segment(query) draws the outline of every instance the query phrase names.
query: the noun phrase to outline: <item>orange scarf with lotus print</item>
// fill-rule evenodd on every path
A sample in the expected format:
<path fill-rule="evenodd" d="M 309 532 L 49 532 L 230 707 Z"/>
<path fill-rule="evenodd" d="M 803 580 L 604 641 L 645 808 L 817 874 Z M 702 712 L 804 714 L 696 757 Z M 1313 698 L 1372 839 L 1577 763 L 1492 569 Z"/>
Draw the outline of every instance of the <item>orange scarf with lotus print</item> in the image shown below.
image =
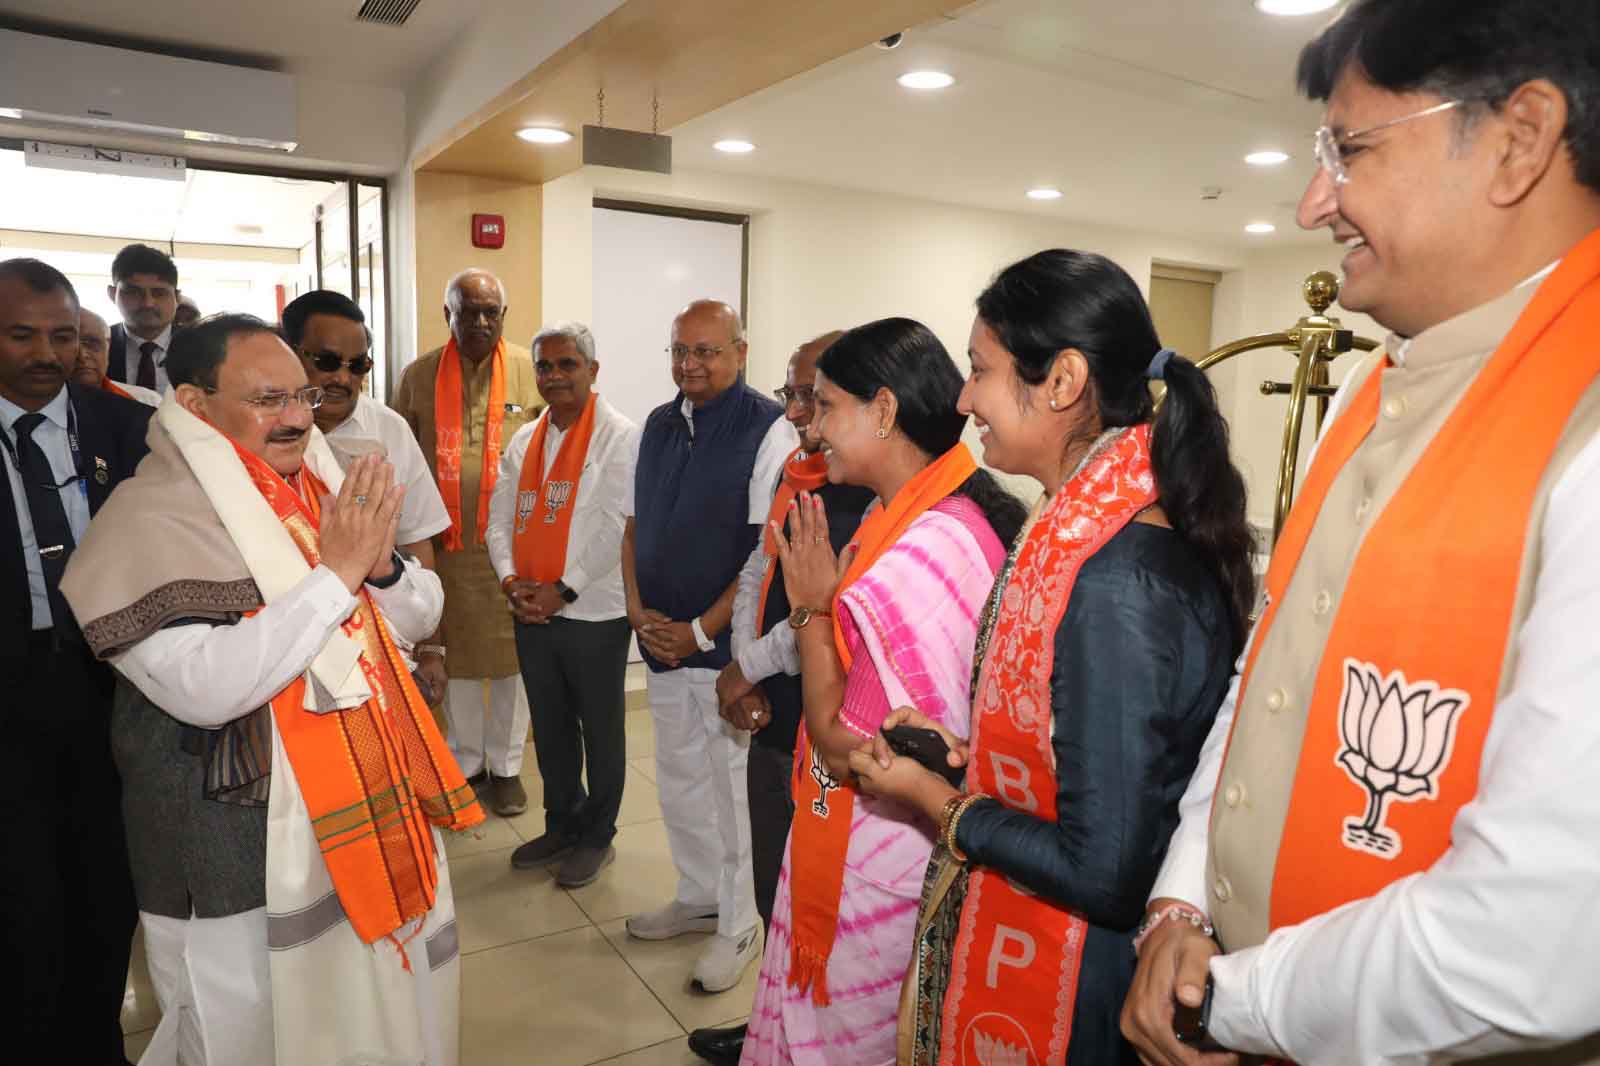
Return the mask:
<path fill-rule="evenodd" d="M 1295 781 L 1274 873 L 1269 919 L 1271 929 L 1300 923 L 1432 866 L 1449 848 L 1454 815 L 1475 796 L 1483 747 L 1494 714 L 1536 494 L 1572 410 L 1600 374 L 1600 230 L 1572 250 L 1546 280 L 1467 390 L 1361 543 L 1317 670 Z M 1373 371 L 1325 436 L 1275 549 L 1266 580 L 1269 605 L 1260 623 L 1238 697 L 1242 714 L 1252 706 L 1252 671 L 1335 477 L 1375 426 L 1385 365 Z M 1365 814 L 1353 814 L 1352 788 L 1364 792 Z"/>
<path fill-rule="evenodd" d="M 442 352 L 435 378 L 436 477 L 451 525 L 442 535 L 445 551 L 459 551 L 467 547 L 463 531 L 461 492 L 461 468 L 464 437 L 464 394 L 462 358 L 453 335 Z M 502 337 L 489 357 L 492 361 L 475 528 L 477 541 L 481 543 L 487 526 L 490 500 L 498 473 L 505 406 L 506 371 L 505 364 L 506 343 Z"/>

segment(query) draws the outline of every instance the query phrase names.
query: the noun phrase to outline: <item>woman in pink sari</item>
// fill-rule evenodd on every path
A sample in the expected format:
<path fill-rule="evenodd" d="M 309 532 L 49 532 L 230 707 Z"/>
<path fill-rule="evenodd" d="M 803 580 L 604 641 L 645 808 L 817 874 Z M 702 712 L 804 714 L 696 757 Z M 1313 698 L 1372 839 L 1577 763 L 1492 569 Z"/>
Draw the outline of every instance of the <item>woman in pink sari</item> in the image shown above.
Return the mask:
<path fill-rule="evenodd" d="M 1022 505 L 979 469 L 960 438 L 966 418 L 955 410 L 963 379 L 944 347 L 926 327 L 906 319 L 887 319 L 847 332 L 818 361 L 813 431 L 823 442 L 831 482 L 865 485 L 879 494 L 849 548 L 835 558 L 819 501 L 802 494 L 776 538 L 801 659 L 805 717 L 797 750 L 794 784 L 796 809 L 742 1060 L 742 1064 L 886 1064 L 894 1061 L 898 993 L 910 956 L 923 874 L 934 843 L 935 825 L 906 806 L 857 794 L 847 773 L 849 754 L 876 733 L 892 709 L 908 705 L 962 738 L 968 732 L 969 690 L 978 618 L 1010 541 L 1026 518 Z"/>

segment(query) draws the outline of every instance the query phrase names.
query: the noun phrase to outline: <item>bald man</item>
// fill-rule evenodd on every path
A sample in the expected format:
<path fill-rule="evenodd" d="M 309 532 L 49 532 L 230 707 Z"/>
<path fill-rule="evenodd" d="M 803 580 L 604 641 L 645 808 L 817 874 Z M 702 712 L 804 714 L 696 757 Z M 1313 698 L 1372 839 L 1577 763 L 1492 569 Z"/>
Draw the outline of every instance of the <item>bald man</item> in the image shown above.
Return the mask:
<path fill-rule="evenodd" d="M 76 363 L 67 369 L 73 381 L 88 388 L 97 388 L 123 395 L 151 406 L 160 406 L 160 395 L 153 390 L 134 385 L 112 382 L 106 374 L 109 346 L 109 328 L 106 320 L 92 311 L 81 309 L 79 313 L 79 343 Z"/>
<path fill-rule="evenodd" d="M 464 772 L 498 815 L 512 816 L 526 811 L 527 797 L 519 776 L 529 729 L 529 709 L 519 670 L 512 623 L 483 538 L 501 450 L 517 431 L 543 410 L 530 351 L 505 341 L 502 335 L 507 306 L 503 284 L 489 271 L 469 269 L 452 278 L 445 289 L 444 316 L 451 337 L 444 346 L 420 356 L 404 371 L 391 404 L 411 425 L 444 500 L 452 525 L 434 540 L 436 564 L 446 593 L 443 619 L 436 637 L 417 644 L 418 669 L 434 691 L 444 690 L 450 748 Z"/>
<path fill-rule="evenodd" d="M 716 689 L 718 673 L 731 661 L 731 621 L 739 574 L 765 522 L 775 480 L 800 439 L 779 405 L 741 382 L 748 350 L 738 312 L 722 302 L 703 300 L 688 305 L 673 321 L 668 349 L 678 394 L 651 413 L 643 427 L 621 556 L 628 614 L 648 666 L 647 686 L 656 739 L 656 780 L 672 855 L 680 877 L 675 898 L 657 910 L 629 918 L 626 929 L 636 938 L 658 940 L 693 931 L 714 932 L 693 969 L 693 982 L 708 993 L 732 988 L 759 953 L 758 917 L 752 890 L 751 843 L 746 783 L 750 735 L 720 718 Z"/>

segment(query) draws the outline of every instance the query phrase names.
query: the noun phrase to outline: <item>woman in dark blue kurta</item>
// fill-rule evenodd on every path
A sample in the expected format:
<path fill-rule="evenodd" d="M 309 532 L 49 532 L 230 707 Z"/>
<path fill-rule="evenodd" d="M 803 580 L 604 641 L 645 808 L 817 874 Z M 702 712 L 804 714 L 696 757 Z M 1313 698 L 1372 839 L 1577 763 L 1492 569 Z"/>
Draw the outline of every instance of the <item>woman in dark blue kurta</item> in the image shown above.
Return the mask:
<path fill-rule="evenodd" d="M 1009 267 L 980 298 L 971 339 L 972 371 L 961 408 L 976 415 L 989 466 L 1038 479 L 1046 494 L 1013 548 L 985 616 L 973 708 L 990 707 L 991 744 L 979 726 L 964 793 L 879 743 L 851 760 L 863 790 L 892 795 L 937 818 L 945 831 L 928 873 L 914 960 L 902 1001 L 900 1062 L 921 1064 L 990 1058 L 1091 1064 L 1138 1062 L 1118 1031 L 1118 1016 L 1134 971 L 1133 936 L 1177 820 L 1177 808 L 1228 682 L 1253 593 L 1243 481 L 1228 459 L 1226 427 L 1204 374 L 1160 348 L 1142 296 L 1130 278 L 1107 259 L 1083 253 L 1050 250 Z M 1147 388 L 1151 376 L 1167 381 L 1167 400 L 1156 414 Z M 927 724 L 910 708 L 885 723 Z M 1035 703 L 1048 703 L 1048 720 L 1031 713 Z M 968 749 L 947 735 L 961 763 Z M 1018 634 L 1032 626 L 1033 646 Z M 1054 943 L 1035 942 L 1055 929 Z"/>

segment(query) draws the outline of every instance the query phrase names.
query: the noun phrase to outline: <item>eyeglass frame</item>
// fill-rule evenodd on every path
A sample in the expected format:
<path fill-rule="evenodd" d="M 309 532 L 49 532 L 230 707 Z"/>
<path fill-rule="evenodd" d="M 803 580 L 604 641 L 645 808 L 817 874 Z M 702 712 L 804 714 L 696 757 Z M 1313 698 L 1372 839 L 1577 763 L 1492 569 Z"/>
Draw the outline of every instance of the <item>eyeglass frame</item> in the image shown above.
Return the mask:
<path fill-rule="evenodd" d="M 296 390 L 243 398 L 242 402 L 264 413 L 282 415 L 287 409 L 290 402 L 299 403 L 314 411 L 322 405 L 326 396 L 326 390 L 319 386 L 308 385 Z M 219 394 L 220 390 L 216 386 L 203 385 L 202 390 L 209 394 Z"/>
<path fill-rule="evenodd" d="M 689 355 L 693 355 L 699 364 L 704 365 L 730 347 L 736 347 L 739 341 L 732 344 L 713 347 L 707 346 L 698 346 L 691 348 L 684 345 L 669 345 L 664 350 L 675 365 L 680 365 L 688 360 Z"/>
<path fill-rule="evenodd" d="M 347 368 L 352 375 L 359 377 L 371 372 L 376 363 L 369 350 L 347 360 L 332 351 L 313 352 L 302 348 L 299 354 L 310 362 L 315 369 L 322 373 L 335 373 Z M 324 366 L 319 360 L 331 359 L 336 362 L 332 367 Z M 357 370 L 357 362 L 365 362 L 364 368 Z"/>
<path fill-rule="evenodd" d="M 1464 99 L 1450 99 L 1415 112 L 1361 129 L 1338 134 L 1325 124 L 1316 129 L 1313 139 L 1313 151 L 1315 160 L 1338 188 L 1348 184 L 1350 179 L 1341 150 L 1343 146 L 1362 137 L 1417 119 L 1444 112 L 1469 103 Z"/>
<path fill-rule="evenodd" d="M 792 389 L 786 385 L 773 390 L 775 396 L 786 408 L 792 401 L 797 401 L 807 407 L 814 406 L 815 400 L 815 386 L 802 386 Z"/>

